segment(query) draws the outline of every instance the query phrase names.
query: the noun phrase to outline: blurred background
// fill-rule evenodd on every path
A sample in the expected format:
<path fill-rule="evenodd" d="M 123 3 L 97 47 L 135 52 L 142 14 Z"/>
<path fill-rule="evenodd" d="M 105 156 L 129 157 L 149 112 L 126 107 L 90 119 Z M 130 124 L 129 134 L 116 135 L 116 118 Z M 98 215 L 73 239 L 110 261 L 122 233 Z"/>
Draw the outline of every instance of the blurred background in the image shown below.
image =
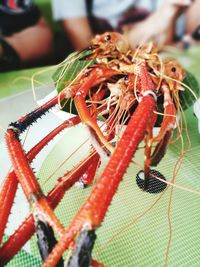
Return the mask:
<path fill-rule="evenodd" d="M 17 0 L 0 0 L 0 72 L 41 66 L 55 64 L 61 61 L 70 53 L 75 50 L 80 50 L 89 46 L 94 35 L 108 31 L 117 31 L 124 34 L 129 43 L 133 47 L 151 41 L 157 46 L 160 51 L 165 50 L 170 46 L 180 50 L 187 49 L 198 44 L 200 37 L 200 20 L 197 12 L 200 8 L 200 1 L 181 0 L 112 0 L 108 1 L 104 0 L 77 0 L 73 1 L 55 0 L 37 0 L 33 1 Z"/>

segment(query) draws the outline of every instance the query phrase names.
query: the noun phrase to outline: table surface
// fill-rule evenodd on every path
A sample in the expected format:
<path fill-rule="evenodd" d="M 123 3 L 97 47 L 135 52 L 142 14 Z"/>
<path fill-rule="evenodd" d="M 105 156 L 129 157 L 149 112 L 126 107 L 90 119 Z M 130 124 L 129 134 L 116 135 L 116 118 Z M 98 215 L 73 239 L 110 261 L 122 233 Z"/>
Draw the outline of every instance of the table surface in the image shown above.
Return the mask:
<path fill-rule="evenodd" d="M 108 266 L 163 266 L 169 235 L 168 209 L 171 187 L 162 195 L 145 193 L 138 188 L 135 182 L 136 173 L 142 168 L 144 149 L 139 149 L 134 160 L 137 164 L 131 164 L 110 207 L 102 226 L 97 231 L 97 236 L 93 256 Z M 169 257 L 169 266 L 199 266 L 200 258 L 200 244 L 199 240 L 200 232 L 199 224 L 200 218 L 199 208 L 200 204 L 200 169 L 199 165 L 200 159 L 200 140 L 197 128 L 197 121 L 191 109 L 185 112 L 192 146 L 189 152 L 185 155 L 174 184 L 180 187 L 174 187 L 171 211 L 172 235 Z M 48 147 L 43 152 L 33 165 L 37 173 L 37 177 L 42 185 L 45 193 L 49 191 L 63 173 L 68 170 L 88 152 L 89 142 L 85 145 L 58 169 L 59 165 L 64 162 L 67 157 L 87 139 L 87 133 L 82 125 L 65 132 Z M 37 104 L 33 99 L 30 81 L 18 80 L 11 84 L 15 77 L 30 76 L 38 70 L 33 69 L 3 74 L 0 74 L 0 112 L 1 118 L 6 117 L 13 120 L 20 113 L 29 111 Z M 84 190 L 74 187 L 67 193 L 56 211 L 57 216 L 65 226 L 87 197 L 91 190 L 92 186 Z M 187 137 L 184 131 L 182 139 L 170 145 L 165 157 L 156 169 L 162 172 L 168 181 L 172 179 L 176 162 L 180 159 L 182 143 L 187 146 Z M 12 260 L 8 266 L 40 266 L 41 262 L 36 245 L 36 240 L 34 236 L 26 247 Z M 61 122 L 57 117 L 50 113 L 29 130 L 25 144 L 25 149 L 29 149 L 39 138 L 39 133 L 45 135 L 49 130 Z M 200 73 L 191 58 L 197 59 L 193 50 L 183 54 L 177 54 L 190 69 L 195 68 L 193 72 L 200 77 Z M 0 145 L 1 154 L 0 179 L 3 177 L 10 165 L 5 145 Z M 52 82 L 48 71 L 42 85 L 41 83 L 37 94 L 42 96 L 52 90 Z M 28 205 L 24 204 L 24 212 L 20 217 L 19 222 L 23 217 L 28 211 Z M 14 225 L 10 223 L 8 235 L 12 232 Z M 16 214 L 20 213 L 21 207 L 19 204 L 16 208 Z M 45 181 L 50 177 L 49 183 Z M 15 109 L 13 103 L 17 103 Z M 103 167 L 107 163 L 103 162 Z M 2 83 L 6 86 L 1 87 Z M 19 202 L 23 200 L 20 197 Z"/>

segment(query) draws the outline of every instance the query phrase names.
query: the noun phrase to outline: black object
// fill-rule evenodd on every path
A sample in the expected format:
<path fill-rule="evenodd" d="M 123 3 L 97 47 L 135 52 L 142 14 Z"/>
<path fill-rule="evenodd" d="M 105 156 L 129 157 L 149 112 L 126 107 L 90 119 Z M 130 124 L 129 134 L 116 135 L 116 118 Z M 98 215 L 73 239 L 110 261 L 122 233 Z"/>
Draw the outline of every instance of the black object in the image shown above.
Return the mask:
<path fill-rule="evenodd" d="M 148 178 L 148 182 L 146 187 L 145 189 L 144 171 L 142 170 L 137 173 L 136 178 L 136 182 L 139 188 L 149 193 L 159 193 L 163 191 L 166 187 L 168 185 L 164 182 L 157 179 L 155 178 L 157 177 L 163 179 L 161 180 L 166 180 L 165 178 L 159 171 L 155 170 L 151 169 L 153 170 L 150 170 L 150 173 Z"/>
<path fill-rule="evenodd" d="M 70 259 L 69 260 L 67 267 L 89 267 L 91 262 L 91 254 L 94 244 L 96 237 L 95 231 L 93 230 L 84 230 L 82 231 L 81 232 L 79 238 L 78 238 L 76 246 Z"/>
<path fill-rule="evenodd" d="M 2 48 L 3 52 L 0 56 L 0 72 L 12 70 L 20 68 L 21 63 L 18 55 L 14 48 L 9 44 L 5 41 L 4 37 L 9 36 L 13 34 L 36 24 L 41 17 L 41 13 L 38 7 L 33 4 L 31 0 L 21 0 L 15 1 L 15 3 L 11 5 L 10 2 L 5 0 L 3 1 L 0 0 L 0 44 Z"/>
<path fill-rule="evenodd" d="M 37 22 L 41 16 L 41 12 L 37 6 L 30 3 L 28 6 L 22 5 L 17 8 L 13 9 L 6 5 L 0 4 L 0 29 L 2 36 L 8 36 L 12 34 L 13 33 L 20 31 L 37 23 Z"/>
<path fill-rule="evenodd" d="M 200 39 L 200 25 L 199 25 L 192 34 L 192 38 L 197 41 L 199 41 Z"/>
<path fill-rule="evenodd" d="M 4 11 L 3 12 L 11 14 L 16 13 L 23 13 L 27 10 L 33 5 L 32 0 L 18 0 L 14 1 L 4 0 L 0 0 L 0 10 Z"/>
<path fill-rule="evenodd" d="M 0 72 L 7 71 L 11 69 L 16 69 L 20 67 L 20 59 L 17 53 L 14 48 L 10 45 L 3 39 L 0 38 L 0 44 L 2 48 L 3 52 L 1 56 L 0 57 Z"/>
<path fill-rule="evenodd" d="M 28 127 L 34 123 L 40 118 L 48 112 L 48 111 L 56 104 L 52 103 L 47 106 L 48 107 L 42 108 L 39 107 L 39 108 L 27 114 L 25 119 L 23 121 L 19 122 L 14 122 L 10 123 L 9 127 L 13 129 L 13 128 L 17 129 L 17 132 L 21 133 L 27 129 L 27 127 Z"/>
<path fill-rule="evenodd" d="M 57 242 L 54 236 L 53 230 L 52 229 L 49 225 L 45 223 L 40 220 L 39 219 L 36 223 L 36 227 L 37 241 L 40 253 L 41 256 L 43 261 L 47 258 L 49 254 L 52 250 L 54 246 Z M 57 267 L 63 267 L 64 265 L 62 257 L 56 266 Z"/>

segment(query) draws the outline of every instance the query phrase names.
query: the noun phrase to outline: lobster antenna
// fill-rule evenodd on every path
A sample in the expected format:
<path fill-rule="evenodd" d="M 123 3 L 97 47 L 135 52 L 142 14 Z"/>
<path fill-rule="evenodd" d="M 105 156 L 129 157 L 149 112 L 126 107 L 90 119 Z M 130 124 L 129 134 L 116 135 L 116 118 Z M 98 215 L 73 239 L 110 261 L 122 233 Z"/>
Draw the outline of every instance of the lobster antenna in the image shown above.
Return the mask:
<path fill-rule="evenodd" d="M 151 211 L 160 200 L 163 196 L 167 189 L 167 186 L 166 188 L 156 200 L 146 209 L 139 215 L 131 220 L 118 230 L 109 238 L 107 242 L 106 242 L 98 249 L 97 254 L 95 257 L 98 258 L 107 247 L 109 245 L 114 242 L 114 240 L 125 232 L 131 227 L 135 224 L 150 211 Z"/>
<path fill-rule="evenodd" d="M 184 151 L 184 143 L 183 138 L 181 133 L 182 148 L 182 152 L 183 151 L 181 156 L 180 157 L 177 161 L 174 167 L 173 174 L 172 178 L 170 182 L 173 184 L 174 184 L 176 178 L 179 170 L 181 166 L 181 165 L 186 153 L 188 152 L 191 146 L 190 138 L 189 137 L 187 125 L 185 115 L 183 115 L 184 122 L 186 129 L 186 133 L 188 140 L 189 143 L 187 148 Z M 169 252 L 170 247 L 172 238 L 172 231 L 171 214 L 171 206 L 173 194 L 174 189 L 174 185 L 171 187 L 169 200 L 168 205 L 168 218 L 169 230 L 170 234 L 169 235 L 168 243 L 166 251 L 165 263 L 164 266 L 167 266 L 168 262 L 168 258 Z M 180 108 L 183 112 L 181 105 Z M 180 131 L 179 127 L 179 123 L 178 126 L 178 128 Z"/>
<path fill-rule="evenodd" d="M 191 87 L 190 87 L 184 83 L 176 79 L 175 79 L 163 74 L 163 78 L 165 78 L 172 81 L 176 82 L 181 85 L 185 88 L 189 90 L 197 101 L 198 98 L 194 92 Z M 158 71 L 157 70 L 157 74 L 161 75 L 162 74 Z"/>
<path fill-rule="evenodd" d="M 52 174 L 48 176 L 43 183 L 44 186 L 53 176 L 69 159 L 82 147 L 89 141 L 89 138 L 87 138 L 83 143 L 78 146 L 78 148 L 77 148 L 65 159 L 60 163 L 62 164 L 59 164 L 57 168 L 51 173 Z"/>
<path fill-rule="evenodd" d="M 59 91 L 58 98 L 58 104 L 61 109 L 62 107 L 60 99 L 60 96 L 63 90 L 68 90 L 69 87 L 80 77 L 85 69 L 87 69 L 87 68 L 90 64 L 90 62 L 88 62 L 88 63 L 76 76 L 68 85 L 64 88 L 63 89 L 60 93 Z M 66 69 L 65 72 L 67 69 L 66 67 Z"/>
<path fill-rule="evenodd" d="M 159 74 L 160 72 L 159 78 L 159 82 L 157 86 L 157 90 L 159 90 L 163 79 L 164 71 L 164 64 L 161 57 L 158 55 L 160 54 L 154 53 L 151 55 L 154 56 L 158 58 L 160 65 L 160 70 Z M 154 67 L 153 69 L 156 74 L 157 71 Z"/>
<path fill-rule="evenodd" d="M 35 89 L 35 87 L 34 83 L 38 83 L 39 85 L 46 86 L 46 83 L 41 82 L 36 79 L 36 76 L 38 76 L 46 72 L 48 72 L 55 69 L 58 66 L 54 65 L 56 66 L 51 66 L 44 69 L 42 69 L 34 73 L 31 77 L 31 86 L 33 94 L 33 97 L 36 102 L 37 100 Z"/>

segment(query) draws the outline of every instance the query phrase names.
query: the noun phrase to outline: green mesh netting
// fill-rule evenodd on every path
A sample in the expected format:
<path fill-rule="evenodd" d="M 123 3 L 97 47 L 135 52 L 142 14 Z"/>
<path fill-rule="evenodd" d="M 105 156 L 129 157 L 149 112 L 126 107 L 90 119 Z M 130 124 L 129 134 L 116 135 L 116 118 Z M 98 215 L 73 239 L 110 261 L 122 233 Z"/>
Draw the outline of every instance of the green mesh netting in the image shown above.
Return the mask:
<path fill-rule="evenodd" d="M 165 193 L 151 194 L 141 191 L 136 184 L 135 180 L 136 174 L 142 167 L 143 157 L 143 149 L 139 149 L 134 160 L 137 165 L 132 162 L 113 200 L 108 212 L 102 225 L 97 231 L 97 238 L 93 252 L 93 257 L 107 266 L 164 266 L 166 250 L 169 238 L 168 205 L 171 190 L 170 186 Z M 171 207 L 171 212 L 172 238 L 169 251 L 168 262 L 169 266 L 199 266 L 200 258 L 200 244 L 199 240 L 200 236 L 200 226 L 199 228 L 200 214 L 199 210 L 200 204 L 200 196 L 182 189 L 174 188 Z M 46 158 L 37 176 L 45 192 L 48 192 L 56 182 L 57 178 L 61 176 L 87 154 L 89 147 L 89 141 L 85 144 L 66 162 L 56 171 L 59 165 L 81 144 L 87 139 L 87 134 L 83 126 L 71 128 L 53 148 Z M 177 176 L 175 180 L 175 184 L 200 192 L 200 166 L 199 168 L 200 156 L 199 152 L 200 144 L 200 137 L 197 131 L 197 122 L 190 108 L 186 113 L 189 132 L 192 144 L 190 151 L 186 154 L 184 158 Z M 59 206 L 56 210 L 57 215 L 65 226 L 80 207 L 87 197 L 90 192 L 91 188 L 83 189 L 74 186 L 66 193 L 64 198 Z M 172 179 L 174 167 L 181 154 L 181 141 L 170 146 L 166 155 L 157 168 L 166 178 L 168 182 Z M 31 240 L 31 252 L 28 253 L 23 250 L 6 266 L 41 266 L 41 262 L 36 243 L 35 236 Z M 186 136 L 183 133 L 183 142 L 187 145 Z M 43 184 L 49 176 L 52 176 L 48 183 Z"/>

